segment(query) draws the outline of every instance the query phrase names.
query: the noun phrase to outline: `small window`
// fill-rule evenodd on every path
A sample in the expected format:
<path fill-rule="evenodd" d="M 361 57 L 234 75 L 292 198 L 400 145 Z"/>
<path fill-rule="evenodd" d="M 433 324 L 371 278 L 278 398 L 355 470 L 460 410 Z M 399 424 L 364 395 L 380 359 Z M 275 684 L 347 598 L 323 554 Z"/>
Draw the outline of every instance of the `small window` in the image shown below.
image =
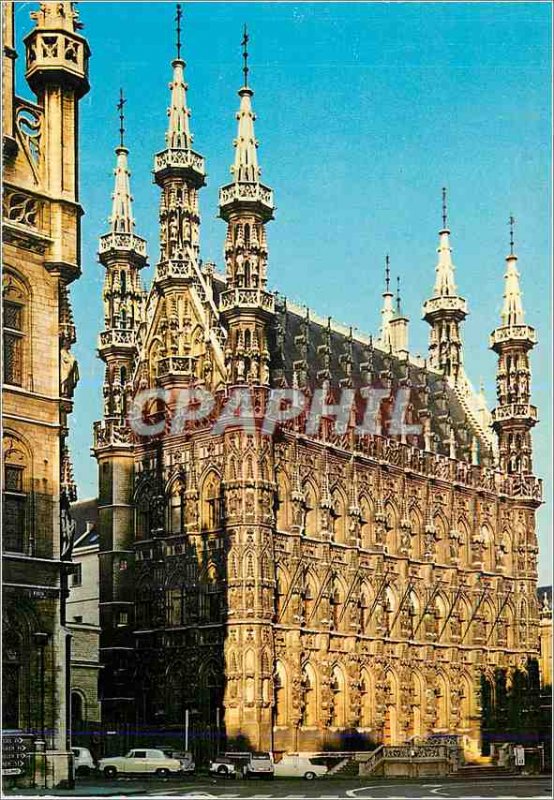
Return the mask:
<path fill-rule="evenodd" d="M 146 751 L 135 750 L 133 756 L 135 758 L 146 758 Z"/>
<path fill-rule="evenodd" d="M 129 621 L 128 612 L 126 611 L 120 611 L 118 614 L 117 622 L 117 626 L 120 627 L 124 627 L 128 625 L 128 619 Z"/>
<path fill-rule="evenodd" d="M 74 564 L 74 571 L 72 575 L 72 586 L 82 586 L 82 564 Z"/>
<path fill-rule="evenodd" d="M 23 492 L 23 472 L 22 468 L 13 466 L 5 466 L 5 491 L 12 492 Z"/>
<path fill-rule="evenodd" d="M 8 384 L 21 386 L 22 382 L 22 347 L 23 325 L 23 309 L 19 304 L 4 300 L 3 305 L 3 382 Z"/>

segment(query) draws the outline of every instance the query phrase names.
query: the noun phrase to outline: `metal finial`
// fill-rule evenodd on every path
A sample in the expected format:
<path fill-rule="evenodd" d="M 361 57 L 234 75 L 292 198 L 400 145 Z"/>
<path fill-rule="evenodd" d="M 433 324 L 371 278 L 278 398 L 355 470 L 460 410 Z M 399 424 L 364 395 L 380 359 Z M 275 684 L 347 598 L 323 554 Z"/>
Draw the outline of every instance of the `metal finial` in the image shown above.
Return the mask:
<path fill-rule="evenodd" d="M 442 191 L 442 214 L 443 230 L 447 228 L 447 188 L 443 186 Z"/>
<path fill-rule="evenodd" d="M 120 125 L 119 131 L 120 135 L 120 146 L 124 148 L 124 136 L 125 132 L 124 121 L 124 106 L 127 101 L 124 97 L 123 90 L 124 89 L 120 88 L 120 97 L 119 101 L 117 105 L 117 110 L 119 111 Z"/>
<path fill-rule="evenodd" d="M 385 270 L 385 276 L 386 292 L 388 293 L 390 289 L 390 259 L 388 253 L 385 258 L 386 267 Z"/>
<path fill-rule="evenodd" d="M 242 48 L 243 62 L 244 86 L 248 87 L 248 75 L 249 71 L 248 62 L 248 56 L 249 56 L 247 48 L 249 40 L 249 36 L 247 31 L 247 27 L 248 26 L 244 25 L 243 36 L 241 43 Z"/>
<path fill-rule="evenodd" d="M 181 20 L 183 15 L 181 3 L 176 5 L 176 18 L 175 16 L 176 28 L 177 39 L 176 41 L 177 59 L 181 59 Z"/>
<path fill-rule="evenodd" d="M 400 285 L 400 276 L 397 276 L 397 293 L 396 300 L 397 312 L 400 313 L 401 304 Z"/>
<path fill-rule="evenodd" d="M 514 253 L 514 228 L 516 220 L 515 219 L 513 215 L 511 214 L 509 218 L 510 236 L 510 254 L 513 255 Z"/>

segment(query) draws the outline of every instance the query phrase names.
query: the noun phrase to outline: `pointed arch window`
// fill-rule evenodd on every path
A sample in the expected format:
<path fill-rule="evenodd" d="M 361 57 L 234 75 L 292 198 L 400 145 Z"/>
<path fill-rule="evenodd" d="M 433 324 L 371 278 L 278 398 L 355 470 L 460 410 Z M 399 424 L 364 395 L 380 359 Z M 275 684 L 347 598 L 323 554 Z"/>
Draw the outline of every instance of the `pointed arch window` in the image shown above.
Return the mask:
<path fill-rule="evenodd" d="M 23 386 L 23 367 L 25 342 L 26 338 L 27 297 L 23 290 L 13 278 L 9 275 L 3 295 L 3 383 L 18 386 Z"/>
<path fill-rule="evenodd" d="M 168 504 L 168 520 L 167 529 L 169 534 L 184 534 L 185 509 L 184 505 L 184 488 L 180 481 L 176 481 L 171 487 Z"/>
<path fill-rule="evenodd" d="M 304 532 L 306 536 L 315 537 L 317 533 L 318 526 L 317 521 L 317 500 L 315 491 L 310 483 L 306 483 L 304 487 L 304 500 L 303 504 L 304 518 Z"/>
<path fill-rule="evenodd" d="M 222 518 L 222 507 L 221 482 L 217 474 L 212 472 L 208 475 L 204 481 L 202 491 L 202 530 L 214 530 L 221 528 Z"/>
<path fill-rule="evenodd" d="M 339 491 L 333 491 L 332 496 L 331 515 L 332 525 L 333 541 L 341 543 L 345 543 L 346 539 L 346 525 L 345 502 L 343 496 Z"/>
<path fill-rule="evenodd" d="M 9 552 L 28 553 L 30 546 L 28 532 L 28 501 L 27 484 L 28 460 L 21 444 L 14 436 L 5 434 L 3 441 L 3 455 L 4 459 L 2 497 L 3 502 L 2 537 L 4 550 Z"/>
<path fill-rule="evenodd" d="M 316 724 L 317 719 L 316 696 L 316 685 L 315 678 L 310 667 L 307 666 L 302 673 L 302 693 L 301 722 L 302 726 L 308 727 Z"/>

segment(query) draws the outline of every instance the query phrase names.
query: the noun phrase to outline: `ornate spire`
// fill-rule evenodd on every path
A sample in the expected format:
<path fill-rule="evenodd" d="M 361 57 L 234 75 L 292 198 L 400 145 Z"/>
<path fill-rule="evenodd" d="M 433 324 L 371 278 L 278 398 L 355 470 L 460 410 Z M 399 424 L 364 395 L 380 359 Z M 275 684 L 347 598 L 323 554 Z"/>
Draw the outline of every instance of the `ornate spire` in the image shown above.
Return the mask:
<path fill-rule="evenodd" d="M 133 232 L 135 223 L 132 214 L 132 197 L 130 189 L 130 173 L 128 167 L 128 150 L 124 144 L 124 106 L 126 102 L 121 88 L 120 97 L 117 107 L 120 119 L 120 144 L 115 150 L 116 155 L 115 186 L 113 197 L 112 214 L 110 218 L 110 225 L 112 233 L 125 233 L 129 234 Z"/>
<path fill-rule="evenodd" d="M 446 376 L 457 382 L 462 365 L 462 343 L 460 333 L 460 324 L 467 315 L 467 305 L 465 299 L 459 296 L 454 277 L 455 268 L 452 259 L 450 241 L 450 231 L 448 227 L 447 198 L 446 187 L 442 188 L 442 227 L 439 233 L 438 261 L 435 270 L 436 274 L 433 295 L 423 306 L 423 317 L 431 327 L 429 350 L 429 360 L 433 368 L 442 370 Z"/>
<path fill-rule="evenodd" d="M 181 5 L 177 3 L 175 20 L 176 24 L 176 57 L 172 62 L 173 75 L 169 87 L 171 91 L 168 113 L 168 128 L 165 136 L 166 144 L 166 149 L 155 156 L 154 172 L 155 180 L 162 187 L 166 176 L 187 178 L 197 189 L 205 184 L 205 174 L 204 159 L 192 150 L 193 135 L 190 130 L 190 119 L 191 113 L 188 107 L 187 98 L 188 85 L 185 79 L 185 62 L 181 57 L 182 44 L 181 39 L 181 26 L 182 14 Z"/>
<path fill-rule="evenodd" d="M 536 334 L 533 328 L 525 324 L 517 266 L 517 257 L 514 252 L 514 218 L 510 215 L 510 252 L 506 259 L 507 267 L 505 274 L 504 302 L 501 314 L 501 325 L 492 332 L 489 345 L 498 355 L 497 382 L 497 405 L 492 413 L 493 427 L 498 435 L 500 466 L 509 473 L 528 475 L 532 473 L 532 453 L 531 430 L 538 420 L 537 409 L 531 404 L 529 352 L 537 342 Z"/>
<path fill-rule="evenodd" d="M 438 262 L 436 268 L 436 277 L 434 289 L 434 297 L 444 297 L 455 296 L 457 293 L 454 277 L 454 272 L 455 268 L 452 260 L 449 236 L 450 236 L 450 231 L 447 224 L 447 191 L 445 186 L 442 190 L 442 228 L 439 233 Z"/>
<path fill-rule="evenodd" d="M 176 20 L 177 44 L 177 57 L 172 61 L 173 73 L 173 79 L 169 86 L 171 90 L 170 106 L 168 110 L 169 122 L 168 131 L 166 135 L 166 143 L 168 148 L 190 150 L 193 138 L 191 134 L 189 120 L 191 115 L 187 105 L 187 93 L 188 85 L 185 80 L 185 61 L 181 59 L 181 22 L 182 14 L 181 5 L 177 3 Z"/>
<path fill-rule="evenodd" d="M 146 242 L 134 233 L 135 223 L 132 212 L 132 198 L 130 186 L 130 172 L 128 166 L 128 159 L 129 151 L 124 143 L 125 127 L 124 107 L 126 102 L 122 89 L 120 89 L 120 96 L 116 107 L 118 112 L 120 124 L 119 129 L 120 142 L 115 149 L 116 158 L 115 179 L 114 191 L 112 197 L 112 211 L 109 221 L 110 227 L 108 233 L 100 237 L 100 253 L 106 253 L 111 250 L 124 251 L 129 253 L 133 252 L 142 267 L 146 261 Z"/>
<path fill-rule="evenodd" d="M 509 219 L 510 233 L 510 254 L 506 257 L 507 269 L 505 275 L 505 286 L 503 307 L 501 313 L 502 324 L 505 326 L 524 325 L 524 312 L 522 302 L 522 297 L 519 280 L 520 276 L 516 266 L 518 258 L 514 253 L 514 230 L 515 220 L 512 214 Z"/>
<path fill-rule="evenodd" d="M 248 75 L 249 71 L 247 46 L 249 41 L 246 25 L 241 43 L 243 50 L 243 64 L 244 84 L 238 92 L 240 99 L 240 106 L 237 114 L 238 126 L 237 138 L 234 142 L 235 150 L 235 159 L 231 170 L 235 183 L 254 183 L 258 182 L 261 171 L 258 165 L 257 152 L 258 143 L 255 137 L 254 128 L 255 115 L 252 109 L 251 99 L 254 91 L 248 86 Z"/>
<path fill-rule="evenodd" d="M 390 259 L 388 253 L 385 258 L 385 290 L 382 295 L 383 299 L 383 306 L 381 312 L 381 323 L 378 342 L 378 346 L 382 349 L 389 350 L 391 342 L 390 331 L 390 324 L 395 314 L 393 299 L 394 295 L 390 290 Z"/>

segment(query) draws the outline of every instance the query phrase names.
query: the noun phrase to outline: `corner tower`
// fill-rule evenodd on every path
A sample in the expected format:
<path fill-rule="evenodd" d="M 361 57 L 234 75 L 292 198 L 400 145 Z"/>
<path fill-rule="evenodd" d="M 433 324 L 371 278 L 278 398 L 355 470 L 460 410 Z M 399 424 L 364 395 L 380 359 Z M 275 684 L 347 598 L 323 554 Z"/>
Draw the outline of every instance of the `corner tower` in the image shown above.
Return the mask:
<path fill-rule="evenodd" d="M 532 475 L 532 453 L 531 430 L 537 421 L 537 410 L 530 402 L 530 376 L 529 354 L 537 341 L 535 330 L 525 323 L 521 292 L 513 236 L 514 219 L 510 216 L 510 252 L 506 259 L 504 301 L 501 313 L 501 325 L 494 330 L 490 337 L 490 347 L 498 356 L 497 379 L 497 405 L 493 412 L 493 427 L 498 436 L 500 464 L 502 469 L 511 474 Z"/>
<path fill-rule="evenodd" d="M 234 142 L 235 158 L 231 171 L 234 181 L 220 189 L 219 198 L 220 217 L 227 223 L 225 254 L 227 288 L 220 296 L 220 312 L 228 328 L 225 356 L 228 383 L 269 385 L 269 352 L 267 340 L 267 324 L 274 312 L 274 297 L 266 290 L 268 253 L 265 226 L 273 217 L 273 191 L 261 183 L 254 126 L 255 117 L 252 107 L 253 90 L 248 86 L 248 36 L 245 28 L 243 40 L 244 84 L 239 91 L 238 134 Z"/>
<path fill-rule="evenodd" d="M 429 360 L 431 367 L 440 370 L 456 384 L 462 369 L 462 345 L 460 326 L 467 315 L 467 302 L 458 294 L 454 279 L 454 266 L 451 255 L 450 232 L 447 222 L 446 189 L 442 189 L 442 228 L 439 233 L 438 261 L 435 269 L 436 277 L 433 296 L 423 304 L 423 318 L 431 327 L 429 347 Z"/>
<path fill-rule="evenodd" d="M 133 544 L 134 529 L 133 496 L 134 454 L 131 432 L 127 422 L 128 405 L 132 392 L 132 379 L 137 357 L 136 336 L 144 317 L 144 293 L 139 272 L 146 265 L 146 242 L 135 233 L 128 163 L 129 152 L 124 141 L 124 100 L 122 91 L 117 108 L 120 114 L 120 140 L 116 150 L 115 183 L 109 229 L 99 240 L 99 261 L 105 269 L 103 296 L 104 310 L 104 330 L 100 333 L 98 353 L 105 365 L 103 419 L 94 425 L 94 452 L 98 462 L 99 476 L 99 582 L 102 669 L 101 678 L 101 694 L 105 719 L 112 721 L 118 719 L 128 722 L 133 718 L 132 665 L 133 593 L 128 576 L 134 559 Z"/>

